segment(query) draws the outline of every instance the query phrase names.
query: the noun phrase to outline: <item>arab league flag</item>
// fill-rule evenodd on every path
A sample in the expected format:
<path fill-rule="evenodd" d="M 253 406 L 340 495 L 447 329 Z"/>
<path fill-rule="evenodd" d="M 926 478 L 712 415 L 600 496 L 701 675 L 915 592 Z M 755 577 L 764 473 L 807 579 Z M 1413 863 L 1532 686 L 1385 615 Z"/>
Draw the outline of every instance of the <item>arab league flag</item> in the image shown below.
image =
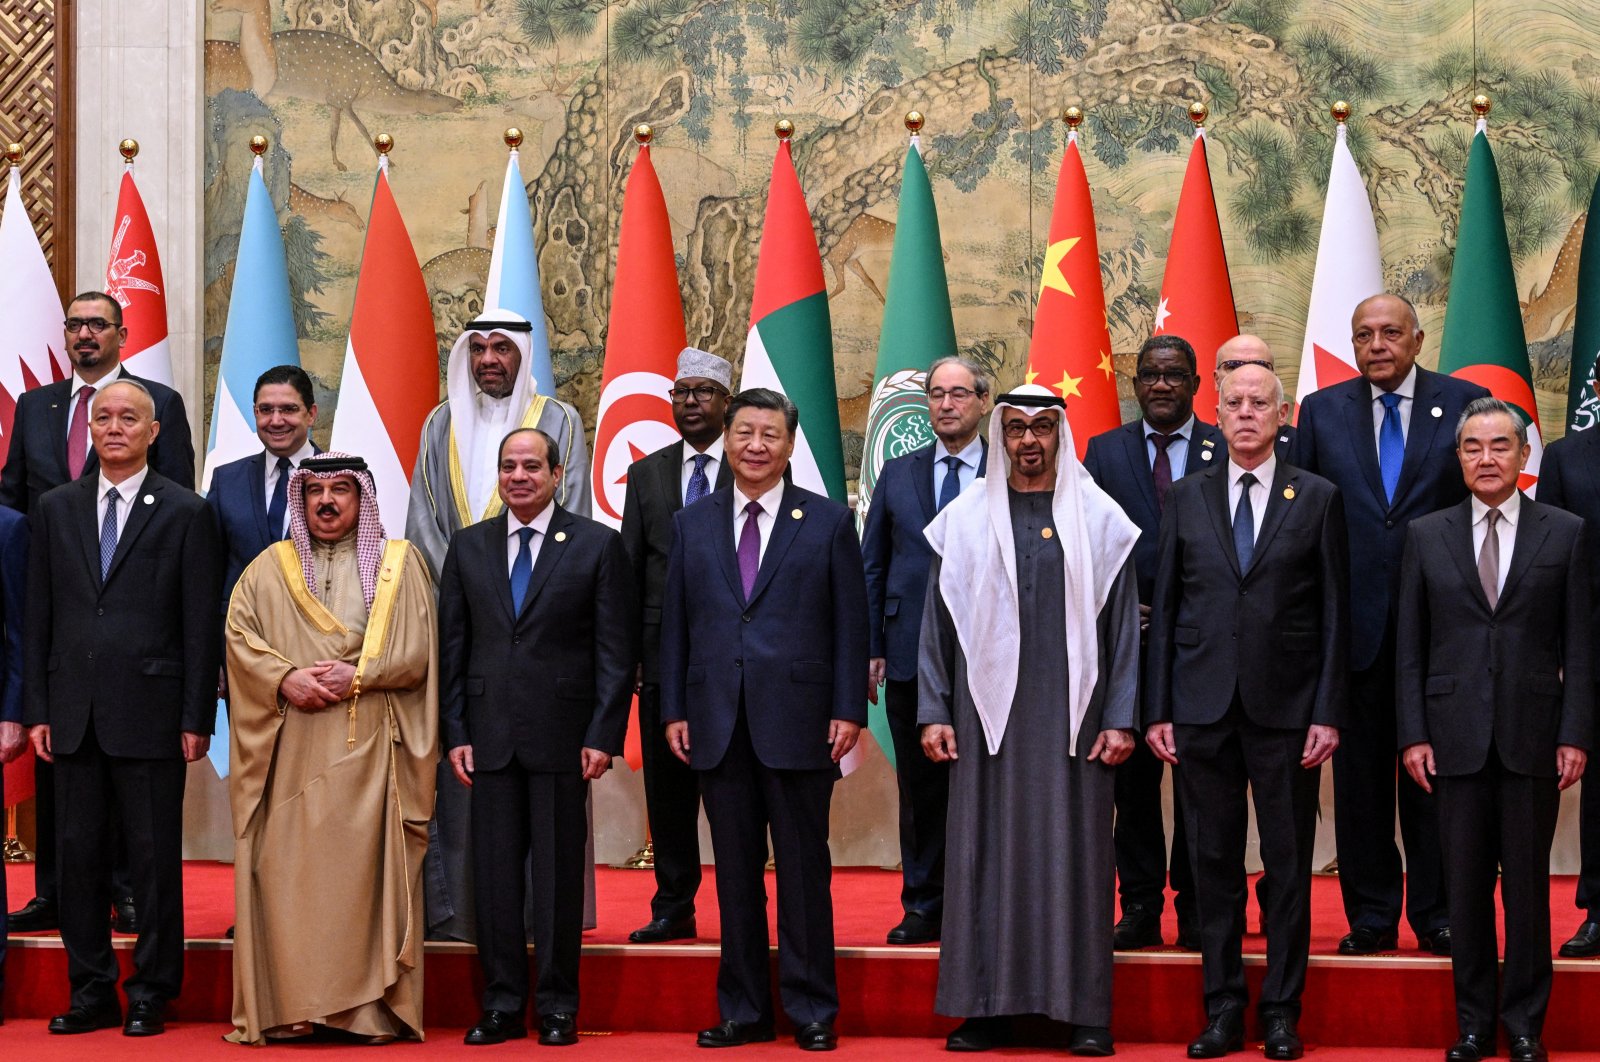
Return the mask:
<path fill-rule="evenodd" d="M 519 164 L 519 153 L 514 147 L 509 155 L 484 298 L 484 308 L 512 310 L 534 324 L 530 339 L 531 353 L 527 369 L 533 377 L 539 394 L 554 398 L 556 393 L 545 314 L 543 309 L 531 211 Z"/>
<path fill-rule="evenodd" d="M 1542 452 L 1540 427 L 1513 264 L 1506 231 L 1498 171 L 1486 135 L 1486 122 L 1480 117 L 1470 150 L 1440 352 L 1439 371 L 1477 383 L 1519 410 L 1527 426 L 1532 452 L 1518 485 L 1530 493 L 1537 482 Z"/>
<path fill-rule="evenodd" d="M 134 179 L 132 160 L 126 164 L 119 188 L 113 239 L 106 272 L 105 291 L 119 302 L 128 336 L 122 348 L 121 360 L 131 374 L 173 387 L 167 312 L 161 263 L 151 222 Z"/>
<path fill-rule="evenodd" d="M 1595 427 L 1600 419 L 1600 403 L 1595 390 L 1596 355 L 1600 353 L 1600 180 L 1597 180 L 1588 211 L 1580 255 L 1568 398 L 1568 432 L 1582 431 Z"/>
<path fill-rule="evenodd" d="M 740 382 L 740 388 L 765 387 L 784 393 L 799 409 L 800 425 L 791 464 L 794 484 L 843 503 L 847 501 L 832 348 L 831 323 L 819 251 L 805 199 L 793 163 L 789 141 L 781 138 L 773 166 L 752 301 L 752 318 Z"/>

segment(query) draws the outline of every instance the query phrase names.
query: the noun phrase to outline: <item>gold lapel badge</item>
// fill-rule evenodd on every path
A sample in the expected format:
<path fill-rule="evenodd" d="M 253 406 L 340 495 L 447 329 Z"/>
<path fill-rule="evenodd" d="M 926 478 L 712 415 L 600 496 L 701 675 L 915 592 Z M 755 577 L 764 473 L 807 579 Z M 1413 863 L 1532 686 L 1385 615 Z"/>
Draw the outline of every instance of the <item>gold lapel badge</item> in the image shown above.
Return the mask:
<path fill-rule="evenodd" d="M 564 531 L 558 531 L 553 537 L 556 542 L 564 542 L 567 536 Z"/>
<path fill-rule="evenodd" d="M 1283 493 L 1284 500 L 1293 500 L 1296 493 L 1293 486 L 1285 486 Z"/>
<path fill-rule="evenodd" d="M 1052 527 L 1046 527 L 1041 530 L 1042 539 L 1048 540 L 1052 538 L 1054 533 Z"/>
<path fill-rule="evenodd" d="M 794 520 L 798 520 L 802 519 L 803 514 L 801 509 L 796 508 L 791 511 L 791 516 Z"/>

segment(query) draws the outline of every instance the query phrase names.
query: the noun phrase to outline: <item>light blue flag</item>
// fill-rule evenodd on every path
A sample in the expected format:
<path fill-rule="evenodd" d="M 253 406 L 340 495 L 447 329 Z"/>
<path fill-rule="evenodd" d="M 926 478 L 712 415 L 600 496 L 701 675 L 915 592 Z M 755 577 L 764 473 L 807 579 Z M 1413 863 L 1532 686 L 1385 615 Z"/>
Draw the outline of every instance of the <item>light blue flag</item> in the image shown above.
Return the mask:
<path fill-rule="evenodd" d="M 530 339 L 531 348 L 528 368 L 540 394 L 553 398 L 556 394 L 545 315 L 543 307 L 531 211 L 519 164 L 519 153 L 513 148 L 508 161 L 484 300 L 485 309 L 513 310 L 534 324 Z"/>
<path fill-rule="evenodd" d="M 253 407 L 254 382 L 265 369 L 284 364 L 300 364 L 288 278 L 286 256 L 278 219 L 263 177 L 261 158 L 256 158 L 250 175 L 224 337 L 201 487 L 206 491 L 215 467 L 260 451 L 262 445 L 256 434 Z"/>
<path fill-rule="evenodd" d="M 219 698 L 217 702 L 217 713 L 214 733 L 208 748 L 207 757 L 213 766 L 219 778 L 226 779 L 229 775 L 230 747 L 231 743 L 228 720 L 228 707 L 226 701 Z"/>

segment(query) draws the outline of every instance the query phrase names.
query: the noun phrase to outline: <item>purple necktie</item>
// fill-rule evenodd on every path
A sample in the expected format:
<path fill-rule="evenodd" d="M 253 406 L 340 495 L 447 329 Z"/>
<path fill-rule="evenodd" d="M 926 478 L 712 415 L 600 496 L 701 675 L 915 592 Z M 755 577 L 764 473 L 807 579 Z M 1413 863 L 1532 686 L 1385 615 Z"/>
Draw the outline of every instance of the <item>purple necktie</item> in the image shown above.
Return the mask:
<path fill-rule="evenodd" d="M 747 518 L 741 532 L 737 548 L 737 553 L 744 595 L 748 602 L 756 581 L 760 563 L 760 535 L 757 519 L 762 510 L 759 502 L 751 501 L 744 508 Z"/>
<path fill-rule="evenodd" d="M 1177 435 L 1155 432 L 1151 432 L 1148 437 L 1155 448 L 1155 457 L 1152 470 L 1154 489 L 1157 503 L 1158 513 L 1164 510 L 1164 501 L 1173 481 L 1171 461 L 1168 448 Z"/>

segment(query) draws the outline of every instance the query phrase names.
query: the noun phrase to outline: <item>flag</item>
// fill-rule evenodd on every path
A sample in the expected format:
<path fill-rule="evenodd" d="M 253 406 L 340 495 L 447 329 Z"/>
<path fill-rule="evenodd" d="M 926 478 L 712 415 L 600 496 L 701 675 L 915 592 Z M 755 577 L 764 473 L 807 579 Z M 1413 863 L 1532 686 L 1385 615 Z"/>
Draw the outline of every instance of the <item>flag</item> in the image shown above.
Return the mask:
<path fill-rule="evenodd" d="M 1600 404 L 1595 391 L 1596 356 L 1600 353 L 1600 180 L 1597 180 L 1588 213 L 1580 254 L 1568 397 L 1567 424 L 1570 433 L 1595 427 L 1600 418 Z"/>
<path fill-rule="evenodd" d="M 1471 145 L 1457 231 L 1457 238 L 1440 352 L 1439 370 L 1484 386 L 1496 397 L 1517 408 L 1526 422 L 1532 451 L 1518 486 L 1530 492 L 1537 482 L 1542 452 L 1540 426 L 1512 260 L 1506 231 L 1498 171 L 1486 135 L 1486 121 L 1480 117 Z"/>
<path fill-rule="evenodd" d="M 262 159 L 255 158 L 245 201 L 201 485 L 207 491 L 214 471 L 220 465 L 258 453 L 262 446 L 256 434 L 253 408 L 255 380 L 267 369 L 280 365 L 300 365 L 300 360 L 290 294 L 285 250 L 277 215 L 263 177 Z"/>
<path fill-rule="evenodd" d="M 784 393 L 800 410 L 800 426 L 791 465 L 794 484 L 845 503 L 846 496 L 829 312 L 818 246 L 787 139 L 781 139 L 774 161 L 756 273 L 751 322 L 740 384 L 741 388 L 764 387 Z"/>
<path fill-rule="evenodd" d="M 1204 131 L 1201 127 L 1196 133 L 1177 208 L 1155 322 L 1154 334 L 1175 334 L 1189 341 L 1197 353 L 1200 382 L 1194 409 L 1204 419 L 1216 420 L 1218 399 L 1214 378 L 1216 350 L 1227 340 L 1238 334 L 1237 319 L 1208 165 Z"/>
<path fill-rule="evenodd" d="M 1317 390 L 1357 377 L 1350 324 L 1357 305 L 1368 297 L 1383 293 L 1382 262 L 1373 212 L 1363 180 L 1348 147 L 1345 123 L 1340 122 L 1337 127 L 1295 398 L 1298 403 Z"/>
<path fill-rule="evenodd" d="M 439 399 L 438 357 L 431 304 L 418 260 L 390 187 L 385 158 L 380 162 L 359 272 L 330 448 L 363 456 L 373 473 L 379 497 L 380 514 L 390 535 L 402 534 L 408 508 L 410 475 L 415 466 L 423 422 Z"/>
<path fill-rule="evenodd" d="M 528 369 L 534 380 L 539 394 L 554 398 L 556 393 L 539 277 L 531 211 L 519 164 L 519 152 L 513 147 L 508 159 L 484 300 L 485 308 L 512 310 L 533 323 Z"/>
<path fill-rule="evenodd" d="M 105 291 L 120 304 L 128 337 L 121 350 L 121 363 L 134 375 L 172 386 L 174 381 L 168 339 L 168 324 L 162 267 L 152 227 L 133 175 L 132 160 L 126 164 L 119 188 L 112 242 L 106 273 Z"/>
<path fill-rule="evenodd" d="M 1121 420 L 1101 272 L 1092 197 L 1078 146 L 1078 130 L 1071 129 L 1060 169 L 1042 272 L 1025 381 L 1050 387 L 1064 398 L 1078 457 L 1083 458 L 1090 437 L 1118 426 Z"/>

